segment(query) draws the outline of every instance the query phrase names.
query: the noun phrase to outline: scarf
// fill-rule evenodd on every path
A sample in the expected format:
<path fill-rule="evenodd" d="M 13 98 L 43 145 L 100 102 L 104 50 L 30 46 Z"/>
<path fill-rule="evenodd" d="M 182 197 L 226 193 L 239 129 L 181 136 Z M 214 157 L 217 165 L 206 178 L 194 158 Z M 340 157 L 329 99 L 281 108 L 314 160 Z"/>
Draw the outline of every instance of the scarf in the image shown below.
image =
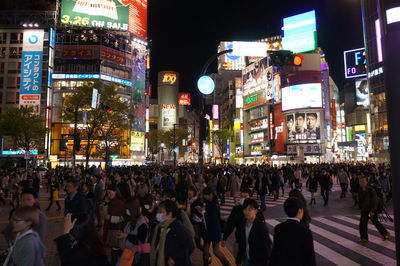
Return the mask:
<path fill-rule="evenodd" d="M 150 257 L 150 265 L 153 266 L 165 266 L 165 244 L 167 235 L 170 230 L 169 226 L 177 219 L 173 218 L 168 221 L 158 224 L 155 229 L 155 233 L 152 239 L 151 248 L 152 246 Z M 158 243 L 157 241 L 158 238 Z"/>

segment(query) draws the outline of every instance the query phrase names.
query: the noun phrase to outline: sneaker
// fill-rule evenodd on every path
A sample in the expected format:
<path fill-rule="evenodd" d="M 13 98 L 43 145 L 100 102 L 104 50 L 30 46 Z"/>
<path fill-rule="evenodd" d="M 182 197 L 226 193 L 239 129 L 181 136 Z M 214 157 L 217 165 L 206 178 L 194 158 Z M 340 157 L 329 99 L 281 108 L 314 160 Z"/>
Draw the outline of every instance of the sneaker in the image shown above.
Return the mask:
<path fill-rule="evenodd" d="M 383 237 L 383 241 L 384 241 L 390 238 L 390 233 L 386 233 Z"/>

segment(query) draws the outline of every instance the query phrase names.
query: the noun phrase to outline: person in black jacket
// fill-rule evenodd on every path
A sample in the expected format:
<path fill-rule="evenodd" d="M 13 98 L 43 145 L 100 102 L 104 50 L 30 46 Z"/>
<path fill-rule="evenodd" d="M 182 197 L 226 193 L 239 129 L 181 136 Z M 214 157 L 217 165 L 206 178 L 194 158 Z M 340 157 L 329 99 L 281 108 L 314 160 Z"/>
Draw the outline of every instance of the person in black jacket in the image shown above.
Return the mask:
<path fill-rule="evenodd" d="M 54 239 L 58 252 L 61 264 L 61 266 L 106 266 L 110 265 L 108 261 L 104 247 L 100 239 L 97 234 L 93 221 L 90 216 L 85 214 L 73 215 L 69 213 L 65 216 L 64 223 L 64 234 Z"/>
<path fill-rule="evenodd" d="M 118 192 L 121 198 L 127 201 L 131 198 L 131 192 L 128 184 L 122 179 L 121 175 L 117 172 L 114 173 L 114 179 L 116 187 L 117 185 Z"/>
<path fill-rule="evenodd" d="M 264 221 L 257 218 L 258 209 L 259 207 L 257 203 L 254 199 L 245 199 L 243 206 L 243 211 L 245 219 L 239 227 L 236 233 L 239 246 L 239 251 L 235 262 L 239 265 L 250 266 L 264 266 L 268 265 L 269 257 L 272 245 L 267 226 Z"/>
<path fill-rule="evenodd" d="M 241 195 L 240 204 L 237 205 L 233 207 L 231 212 L 230 213 L 224 229 L 223 236 L 222 246 L 225 246 L 226 241 L 235 229 L 237 230 L 241 224 L 245 222 L 245 217 L 243 213 L 243 205 L 245 200 L 251 197 L 251 193 L 250 189 L 244 189 L 241 191 Z M 257 213 L 257 218 L 262 221 L 264 221 L 265 220 L 264 215 L 259 210 Z M 237 239 L 236 239 L 234 248 L 235 254 L 237 254 L 238 248 Z"/>
<path fill-rule="evenodd" d="M 304 207 L 301 201 L 297 198 L 293 197 L 289 197 L 284 203 L 284 209 L 289 218 L 284 222 L 276 226 L 274 232 L 274 243 L 270 260 L 270 266 L 312 266 L 316 265 L 312 234 L 310 230 L 303 226 L 300 221 L 303 217 L 304 211 Z"/>
<path fill-rule="evenodd" d="M 330 178 L 329 174 L 326 170 L 322 170 L 319 180 L 320 185 L 321 189 L 321 195 L 323 198 L 324 202 L 324 206 L 326 206 L 328 205 L 329 197 L 329 191 L 332 184 Z"/>
<path fill-rule="evenodd" d="M 89 211 L 88 208 L 88 204 L 86 198 L 78 191 L 79 185 L 79 181 L 74 179 L 69 179 L 66 183 L 66 190 L 68 194 L 67 198 L 65 200 L 65 214 L 70 213 L 74 215 L 77 214 L 87 213 Z"/>
<path fill-rule="evenodd" d="M 209 251 L 211 242 L 213 247 L 213 252 L 217 258 L 221 261 L 223 265 L 230 265 L 224 254 L 220 250 L 221 234 L 220 211 L 217 197 L 209 186 L 203 189 L 203 196 L 205 204 L 205 208 L 197 207 L 198 211 L 203 214 L 203 222 L 201 228 L 201 234 L 204 241 L 203 252 L 203 261 L 204 265 L 208 265 L 210 263 L 209 258 L 210 260 Z"/>
<path fill-rule="evenodd" d="M 265 174 L 262 170 L 259 170 L 257 174 L 257 176 L 254 189 L 255 189 L 260 197 L 261 203 L 261 211 L 267 210 L 266 209 L 266 205 L 265 201 L 266 195 L 268 191 L 268 180 Z"/>

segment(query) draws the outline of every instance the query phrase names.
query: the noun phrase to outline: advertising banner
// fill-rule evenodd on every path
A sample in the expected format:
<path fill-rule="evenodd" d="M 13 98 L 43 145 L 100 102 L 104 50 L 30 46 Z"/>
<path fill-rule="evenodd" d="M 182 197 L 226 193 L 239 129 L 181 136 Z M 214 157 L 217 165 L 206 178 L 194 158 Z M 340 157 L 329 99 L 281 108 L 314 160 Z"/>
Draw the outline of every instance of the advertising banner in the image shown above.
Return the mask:
<path fill-rule="evenodd" d="M 117 0 L 62 0 L 61 7 L 61 24 L 74 25 L 84 27 L 102 28 L 111 30 L 122 31 L 128 31 L 129 5 L 129 1 Z"/>
<path fill-rule="evenodd" d="M 302 153 L 303 153 L 306 155 L 310 155 L 314 154 L 316 155 L 321 154 L 321 148 L 320 144 L 314 144 L 306 145 L 308 144 L 304 144 L 302 145 L 287 145 L 287 154 L 299 155 L 297 154 Z"/>
<path fill-rule="evenodd" d="M 368 84 L 367 79 L 359 79 L 355 81 L 356 93 L 356 99 L 357 105 L 366 107 L 370 105 L 369 92 Z"/>
<path fill-rule="evenodd" d="M 315 10 L 303 13 L 289 17 L 283 18 L 283 28 L 284 32 L 283 43 L 283 50 L 289 50 L 295 53 L 299 53 L 304 52 L 315 50 L 317 47 L 317 38 L 316 15 Z"/>
<path fill-rule="evenodd" d="M 147 50 L 145 46 L 136 42 L 132 42 L 132 80 L 132 94 L 134 110 L 135 114 L 134 123 L 133 127 L 135 131 L 140 131 L 144 132 L 146 130 L 145 115 L 146 110 L 145 101 L 146 80 L 146 76 Z"/>
<path fill-rule="evenodd" d="M 131 133 L 131 150 L 134 151 L 144 151 L 145 136 L 145 132 L 133 131 Z"/>
<path fill-rule="evenodd" d="M 20 106 L 31 106 L 34 108 L 34 112 L 38 114 L 40 113 L 40 103 L 42 76 L 42 64 L 43 48 L 44 30 L 24 30 L 22 54 L 21 71 L 20 94 Z"/>
<path fill-rule="evenodd" d="M 178 93 L 178 104 L 181 105 L 191 105 L 191 97 L 190 93 Z"/>
<path fill-rule="evenodd" d="M 347 78 L 364 77 L 367 75 L 366 64 L 366 53 L 365 48 L 357 48 L 359 49 L 349 50 L 344 52 L 345 77 Z"/>
<path fill-rule="evenodd" d="M 173 124 L 176 124 L 176 105 L 174 104 L 163 104 L 162 107 L 162 127 L 173 127 Z"/>
<path fill-rule="evenodd" d="M 65 58 L 85 58 L 83 59 L 92 58 L 93 56 L 93 47 L 91 46 L 63 46 L 62 51 L 62 57 Z"/>
<path fill-rule="evenodd" d="M 126 61 L 125 62 L 125 57 L 124 53 L 114 50 L 114 49 L 102 46 L 101 45 L 100 51 L 100 55 L 101 59 L 103 59 L 111 61 L 119 64 L 123 64 L 124 65 Z"/>
<path fill-rule="evenodd" d="M 322 100 L 321 83 L 309 83 L 307 84 L 303 84 L 290 86 L 282 88 L 282 111 L 294 110 L 295 109 L 318 108 L 322 108 Z"/>
<path fill-rule="evenodd" d="M 122 0 L 122 2 L 128 2 L 130 3 L 129 8 L 129 31 L 138 37 L 139 37 L 143 39 L 147 39 L 147 7 L 148 1 L 146 0 Z"/>
<path fill-rule="evenodd" d="M 230 53 L 226 53 L 218 57 L 218 69 L 221 70 L 241 70 L 245 68 L 246 64 L 245 57 L 243 56 L 233 55 L 232 52 Z M 233 49 L 233 47 L 232 42 L 220 42 L 219 46 L 218 47 L 218 52 L 224 51 L 229 49 Z"/>
<path fill-rule="evenodd" d="M 319 139 L 320 139 L 321 135 L 321 127 L 320 112 L 315 112 L 309 111 L 307 112 L 298 112 L 286 115 L 286 126 L 288 143 L 295 142 L 314 142 Z"/>

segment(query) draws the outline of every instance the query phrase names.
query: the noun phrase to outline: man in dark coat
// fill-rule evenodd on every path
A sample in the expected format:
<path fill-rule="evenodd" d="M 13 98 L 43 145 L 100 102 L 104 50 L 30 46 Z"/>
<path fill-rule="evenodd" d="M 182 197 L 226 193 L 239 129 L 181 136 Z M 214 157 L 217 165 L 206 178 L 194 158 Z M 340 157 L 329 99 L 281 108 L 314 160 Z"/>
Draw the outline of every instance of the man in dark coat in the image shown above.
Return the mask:
<path fill-rule="evenodd" d="M 70 213 L 73 215 L 85 213 L 87 213 L 92 210 L 89 210 L 87 201 L 85 197 L 78 191 L 79 185 L 79 181 L 74 179 L 69 179 L 66 183 L 66 190 L 68 195 L 66 199 L 65 200 L 65 214 Z"/>
<path fill-rule="evenodd" d="M 281 223 L 275 227 L 274 236 L 274 244 L 270 260 L 270 266 L 312 266 L 316 265 L 312 234 L 310 230 L 303 226 L 300 222 L 304 214 L 304 207 L 302 202 L 298 198 L 290 197 L 284 202 L 284 209 L 289 218 L 285 222 Z"/>
<path fill-rule="evenodd" d="M 255 189 L 260 197 L 261 203 L 261 211 L 267 210 L 266 209 L 266 207 L 265 198 L 268 191 L 268 180 L 265 174 L 262 170 L 259 170 L 257 176 L 254 189 Z"/>
<path fill-rule="evenodd" d="M 257 202 L 253 199 L 245 199 L 243 206 L 243 211 L 245 219 L 239 227 L 236 233 L 239 249 L 236 260 L 237 264 L 263 266 L 268 265 L 269 257 L 272 245 L 268 230 L 264 220 L 257 219 L 257 213 L 259 213 Z"/>
<path fill-rule="evenodd" d="M 359 228 L 361 242 L 368 242 L 368 220 L 370 219 L 382 236 L 383 240 L 387 240 L 390 236 L 390 235 L 384 227 L 379 221 L 377 216 L 377 212 L 379 212 L 378 207 L 378 197 L 376 192 L 374 188 L 368 186 L 368 182 L 366 177 L 362 175 L 359 180 L 360 188 L 358 192 L 359 205 L 361 212 Z"/>

